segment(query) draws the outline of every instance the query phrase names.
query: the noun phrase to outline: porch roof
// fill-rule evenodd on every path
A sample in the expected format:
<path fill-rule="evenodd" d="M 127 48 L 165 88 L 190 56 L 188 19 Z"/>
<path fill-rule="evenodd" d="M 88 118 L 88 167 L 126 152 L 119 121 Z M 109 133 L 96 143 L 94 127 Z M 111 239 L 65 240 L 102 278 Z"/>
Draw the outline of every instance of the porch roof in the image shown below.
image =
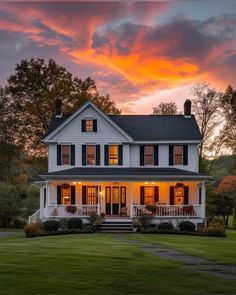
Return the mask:
<path fill-rule="evenodd" d="M 100 168 L 93 167 L 89 168 L 81 167 L 83 168 L 75 168 L 64 170 L 57 171 L 46 173 L 39 175 L 44 179 L 70 179 L 91 180 L 117 180 L 115 179 L 124 180 L 135 180 L 139 181 L 154 180 L 212 180 L 211 176 L 206 175 L 201 173 L 193 172 L 188 171 L 174 168 L 120 168 L 112 168 L 108 167 Z"/>

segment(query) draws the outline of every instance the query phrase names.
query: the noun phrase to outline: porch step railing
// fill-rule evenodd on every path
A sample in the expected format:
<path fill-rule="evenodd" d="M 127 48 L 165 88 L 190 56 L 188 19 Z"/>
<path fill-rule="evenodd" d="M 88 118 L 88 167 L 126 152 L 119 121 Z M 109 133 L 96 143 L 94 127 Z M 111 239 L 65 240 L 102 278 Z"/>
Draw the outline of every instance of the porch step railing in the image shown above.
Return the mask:
<path fill-rule="evenodd" d="M 68 212 L 67 208 L 66 210 L 67 205 L 56 205 L 58 206 L 52 205 L 48 205 L 47 208 L 47 214 L 46 212 L 47 218 L 54 217 L 66 218 L 69 217 L 84 217 L 88 216 L 92 213 L 98 213 L 98 205 L 69 205 L 69 207 L 74 207 L 72 208 L 76 211 L 74 213 Z"/>
<path fill-rule="evenodd" d="M 157 208 L 153 208 L 153 212 L 147 209 L 145 205 L 132 205 L 132 212 L 133 217 L 135 217 L 139 216 L 143 213 L 151 214 L 151 213 L 156 217 L 200 217 L 201 215 L 201 205 L 159 205 L 155 207 Z"/>
<path fill-rule="evenodd" d="M 37 210 L 37 211 L 30 216 L 28 218 L 28 223 L 32 223 L 36 222 L 40 220 L 40 209 Z"/>

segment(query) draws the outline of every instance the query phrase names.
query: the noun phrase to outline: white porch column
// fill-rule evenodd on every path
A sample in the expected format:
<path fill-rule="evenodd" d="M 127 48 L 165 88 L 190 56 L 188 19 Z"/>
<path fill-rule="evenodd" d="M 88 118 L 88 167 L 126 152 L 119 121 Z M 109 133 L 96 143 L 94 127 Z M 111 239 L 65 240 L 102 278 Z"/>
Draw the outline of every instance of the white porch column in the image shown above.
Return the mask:
<path fill-rule="evenodd" d="M 44 194 L 44 186 L 42 185 L 40 185 L 40 219 L 42 219 L 43 215 L 44 206 L 43 205 L 44 197 L 43 192 Z"/>
<path fill-rule="evenodd" d="M 129 192 L 130 198 L 130 217 L 133 218 L 133 182 L 131 182 L 129 186 L 130 194 Z"/>
<path fill-rule="evenodd" d="M 100 215 L 100 205 L 101 191 L 101 184 L 99 181 L 98 186 L 98 199 L 97 210 L 97 214 Z"/>
<path fill-rule="evenodd" d="M 50 208 L 48 207 L 50 204 L 50 198 L 49 187 L 49 183 L 50 182 L 46 181 L 46 208 L 43 210 L 45 210 L 44 217 L 48 218 L 49 216 L 49 212 Z"/>
<path fill-rule="evenodd" d="M 205 215 L 206 201 L 206 196 L 205 183 L 203 180 L 201 183 L 201 218 L 203 218 L 205 222 Z"/>

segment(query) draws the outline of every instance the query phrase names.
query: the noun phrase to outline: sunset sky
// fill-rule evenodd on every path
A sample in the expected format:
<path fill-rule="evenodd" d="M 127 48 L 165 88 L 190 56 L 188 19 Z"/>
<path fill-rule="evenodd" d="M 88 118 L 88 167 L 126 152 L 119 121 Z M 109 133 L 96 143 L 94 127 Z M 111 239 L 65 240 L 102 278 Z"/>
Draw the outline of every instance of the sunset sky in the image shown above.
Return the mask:
<path fill-rule="evenodd" d="M 161 101 L 175 101 L 181 109 L 184 100 L 190 96 L 190 88 L 194 83 L 208 82 L 214 87 L 224 90 L 229 83 L 233 84 L 236 88 L 236 0 L 175 0 L 177 1 L 134 2 L 128 1 L 62 2 L 58 3 L 45 1 L 15 2 L 8 1 L 0 3 L 0 83 L 4 85 L 9 75 L 14 72 L 15 64 L 23 58 L 28 59 L 32 57 L 36 58 L 55 59 L 57 63 L 64 66 L 75 75 L 84 78 L 90 76 L 95 80 L 99 91 L 103 94 L 109 93 L 111 97 L 121 109 L 123 113 L 151 113 L 153 107 Z"/>

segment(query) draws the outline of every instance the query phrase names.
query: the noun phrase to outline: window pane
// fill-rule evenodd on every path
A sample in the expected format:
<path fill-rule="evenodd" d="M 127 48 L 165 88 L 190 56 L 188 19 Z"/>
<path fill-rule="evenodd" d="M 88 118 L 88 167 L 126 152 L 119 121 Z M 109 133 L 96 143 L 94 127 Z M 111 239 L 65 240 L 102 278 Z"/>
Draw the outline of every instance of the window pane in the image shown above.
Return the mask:
<path fill-rule="evenodd" d="M 70 163 L 70 146 L 68 145 L 62 145 L 62 164 L 65 165 L 69 165 Z"/>
<path fill-rule="evenodd" d="M 174 164 L 181 164 L 179 165 L 183 164 L 183 146 L 174 146 Z"/>
<path fill-rule="evenodd" d="M 86 149 L 87 151 L 87 165 L 95 165 L 96 163 L 96 146 L 94 145 L 87 145 Z"/>
<path fill-rule="evenodd" d="M 87 187 L 87 204 L 90 205 L 96 205 L 97 203 L 97 192 L 96 187 Z"/>
<path fill-rule="evenodd" d="M 86 120 L 86 132 L 92 132 L 93 130 L 93 120 Z"/>
<path fill-rule="evenodd" d="M 109 165 L 117 165 L 118 163 L 118 146 L 116 145 L 110 145 L 109 148 Z"/>
<path fill-rule="evenodd" d="M 65 205 L 69 205 L 70 203 L 70 188 L 62 188 L 62 204 Z"/>
<path fill-rule="evenodd" d="M 175 205 L 183 205 L 184 201 L 183 203 L 184 199 L 184 191 L 182 187 L 180 188 L 175 188 Z"/>
<path fill-rule="evenodd" d="M 145 205 L 154 205 L 154 187 L 144 187 L 144 199 Z"/>
<path fill-rule="evenodd" d="M 153 165 L 154 163 L 154 150 L 153 146 L 145 146 L 144 149 L 144 165 Z"/>

